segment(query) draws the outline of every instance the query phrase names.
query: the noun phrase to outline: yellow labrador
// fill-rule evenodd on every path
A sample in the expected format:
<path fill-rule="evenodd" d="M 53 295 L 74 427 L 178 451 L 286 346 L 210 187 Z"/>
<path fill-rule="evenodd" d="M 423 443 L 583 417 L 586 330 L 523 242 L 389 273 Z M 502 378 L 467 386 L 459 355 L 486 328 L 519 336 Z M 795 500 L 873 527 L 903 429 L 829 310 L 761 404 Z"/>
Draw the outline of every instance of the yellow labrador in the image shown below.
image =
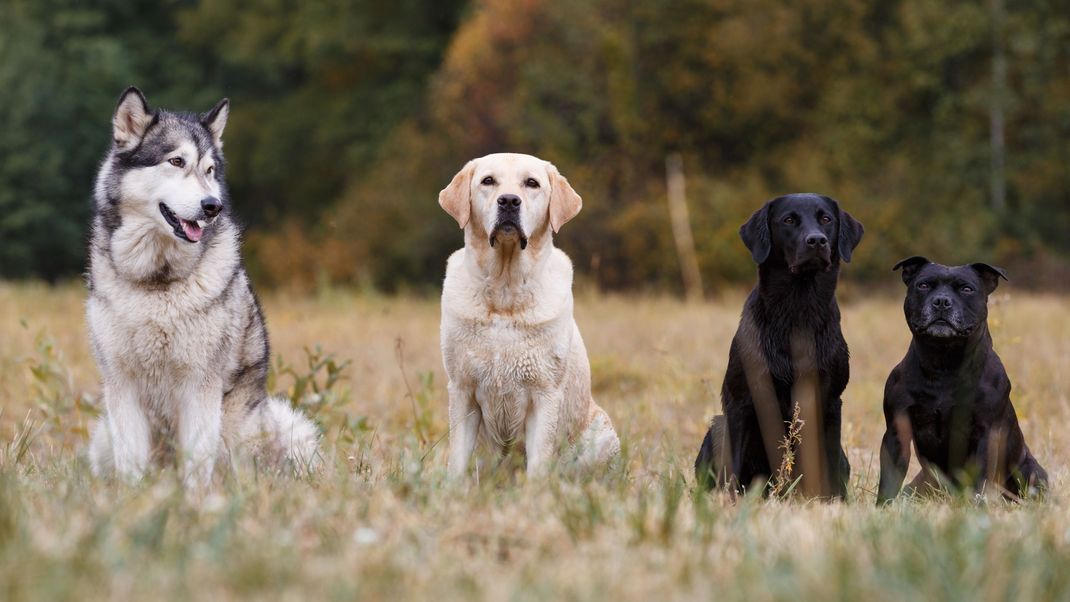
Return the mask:
<path fill-rule="evenodd" d="M 569 453 L 561 459 L 591 468 L 605 463 L 619 453 L 620 443 L 607 414 L 592 400 L 588 355 L 573 316 L 572 266 L 568 257 L 553 245 L 552 235 L 581 210 L 582 200 L 552 163 L 524 154 L 493 154 L 468 162 L 439 195 L 439 203 L 464 229 L 465 246 L 449 257 L 442 299 L 441 343 L 445 369 L 449 378 L 449 475 L 464 476 L 478 439 L 500 454 L 514 447 L 525 450 L 528 476 L 540 474 L 557 461 L 559 452 L 568 447 Z"/>

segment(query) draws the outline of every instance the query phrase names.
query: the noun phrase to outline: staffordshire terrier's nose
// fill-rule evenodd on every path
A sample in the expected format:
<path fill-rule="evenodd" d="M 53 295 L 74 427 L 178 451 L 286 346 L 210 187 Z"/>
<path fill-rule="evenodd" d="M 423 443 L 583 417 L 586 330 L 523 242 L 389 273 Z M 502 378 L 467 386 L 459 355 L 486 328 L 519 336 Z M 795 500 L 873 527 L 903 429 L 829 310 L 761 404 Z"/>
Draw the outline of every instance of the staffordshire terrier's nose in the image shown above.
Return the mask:
<path fill-rule="evenodd" d="M 220 200 L 214 197 L 203 198 L 200 204 L 207 218 L 213 218 L 221 212 L 223 206 Z"/>
<path fill-rule="evenodd" d="M 934 308 L 940 310 L 945 310 L 950 309 L 952 305 L 952 301 L 950 297 L 945 295 L 937 295 L 931 299 L 931 303 Z"/>
<path fill-rule="evenodd" d="M 815 234 L 807 237 L 806 242 L 809 247 L 816 248 L 825 247 L 828 243 L 828 238 L 823 234 Z"/>
<path fill-rule="evenodd" d="M 497 202 L 500 208 L 518 208 L 521 204 L 521 199 L 517 195 L 511 194 L 505 194 L 498 197 Z"/>

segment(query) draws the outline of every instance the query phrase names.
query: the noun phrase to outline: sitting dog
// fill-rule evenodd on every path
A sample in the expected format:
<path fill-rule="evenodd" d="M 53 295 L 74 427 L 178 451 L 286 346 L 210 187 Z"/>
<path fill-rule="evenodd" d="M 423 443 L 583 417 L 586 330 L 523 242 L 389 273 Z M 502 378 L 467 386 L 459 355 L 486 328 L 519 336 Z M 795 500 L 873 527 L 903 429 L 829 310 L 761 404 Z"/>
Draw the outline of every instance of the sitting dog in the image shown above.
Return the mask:
<path fill-rule="evenodd" d="M 113 117 L 113 144 L 96 177 L 88 279 L 87 319 L 92 347 L 103 378 L 104 415 L 92 428 L 89 457 L 93 471 L 99 475 L 116 473 L 127 480 L 136 480 L 153 464 L 178 463 L 185 482 L 202 487 L 210 481 L 218 459 L 228 460 L 240 447 L 250 450 L 264 464 L 307 470 L 316 461 L 318 430 L 284 400 L 267 397 L 265 384 L 270 355 L 263 315 L 240 259 L 240 229 L 232 220 L 223 175 L 222 137 L 230 105 L 225 99 L 203 115 L 151 109 L 141 91 L 131 87 L 122 94 Z"/>
<path fill-rule="evenodd" d="M 465 246 L 449 257 L 442 296 L 441 342 L 444 364 L 449 380 L 449 475 L 454 478 L 464 475 L 478 439 L 502 455 L 515 446 L 525 451 L 528 475 L 542 474 L 556 459 L 562 445 L 571 444 L 574 458 L 583 466 L 601 465 L 619 453 L 620 445 L 608 415 L 592 400 L 589 364 L 585 347 L 573 316 L 572 265 L 567 256 L 553 245 L 552 235 L 580 211 L 582 200 L 552 163 L 524 154 L 493 154 L 468 162 L 439 195 L 439 204 L 464 229 Z"/>
<path fill-rule="evenodd" d="M 694 464 L 699 485 L 726 487 L 736 491 L 750 486 L 755 479 L 768 480 L 781 464 L 786 421 L 790 419 L 797 403 L 804 423 L 800 444 L 790 451 L 800 451 L 804 494 L 845 498 L 850 467 L 840 444 L 842 393 L 849 379 L 848 349 L 840 329 L 840 312 L 834 295 L 841 261 L 848 263 L 865 230 L 831 198 L 814 194 L 793 194 L 770 200 L 741 227 L 740 235 L 758 266 L 759 282 L 746 301 L 739 327 L 731 344 L 722 393 L 723 415 L 713 419 Z"/>
<path fill-rule="evenodd" d="M 980 493 L 991 483 L 1001 492 L 1017 498 L 1047 487 L 1047 475 L 1026 445 L 1009 397 L 1011 384 L 993 345 L 987 322 L 987 300 L 1005 274 L 1002 269 L 983 263 L 952 267 L 931 262 L 923 257 L 911 257 L 896 264 L 908 289 L 903 309 L 913 338 L 904 359 L 892 370 L 885 387 L 884 408 L 887 430 L 881 446 L 878 503 L 887 503 L 899 493 L 909 463 L 912 441 L 924 469 L 910 488 L 915 490 L 934 481 L 957 486 L 974 486 Z"/>

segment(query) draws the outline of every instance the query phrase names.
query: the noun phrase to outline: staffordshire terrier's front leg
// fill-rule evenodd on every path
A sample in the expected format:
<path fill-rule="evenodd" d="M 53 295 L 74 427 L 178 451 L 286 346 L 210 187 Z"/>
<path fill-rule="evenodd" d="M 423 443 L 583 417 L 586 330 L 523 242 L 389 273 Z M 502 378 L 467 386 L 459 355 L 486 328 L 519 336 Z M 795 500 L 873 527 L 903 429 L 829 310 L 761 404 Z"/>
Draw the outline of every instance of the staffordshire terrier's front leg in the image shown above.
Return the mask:
<path fill-rule="evenodd" d="M 481 419 L 481 411 L 475 399 L 474 392 L 462 387 L 451 379 L 448 385 L 449 405 L 449 450 L 447 472 L 450 479 L 459 479 L 466 474 L 468 463 L 474 451 Z"/>
<path fill-rule="evenodd" d="M 217 383 L 191 383 L 181 389 L 177 401 L 179 405 L 178 418 L 178 442 L 180 457 L 180 467 L 183 480 L 187 486 L 206 487 L 210 484 L 221 441 L 223 387 Z"/>
<path fill-rule="evenodd" d="M 562 391 L 545 392 L 541 391 L 533 394 L 532 405 L 526 417 L 525 432 L 525 448 L 527 464 L 527 474 L 529 478 L 544 474 L 549 467 L 559 444 L 559 417 L 562 401 Z"/>
<path fill-rule="evenodd" d="M 893 406 L 886 400 L 885 404 L 886 430 L 882 443 L 880 457 L 880 477 L 877 498 L 877 504 L 886 504 L 896 497 L 899 493 L 907 471 L 910 461 L 912 437 L 908 417 L 904 414 L 897 412 Z"/>
<path fill-rule="evenodd" d="M 106 411 L 106 427 L 110 436 L 113 465 L 116 473 L 119 477 L 129 482 L 137 481 L 142 477 L 149 464 L 151 452 L 151 435 L 149 422 L 141 403 L 138 390 L 132 383 L 119 379 L 107 379 L 104 385 L 104 400 Z"/>

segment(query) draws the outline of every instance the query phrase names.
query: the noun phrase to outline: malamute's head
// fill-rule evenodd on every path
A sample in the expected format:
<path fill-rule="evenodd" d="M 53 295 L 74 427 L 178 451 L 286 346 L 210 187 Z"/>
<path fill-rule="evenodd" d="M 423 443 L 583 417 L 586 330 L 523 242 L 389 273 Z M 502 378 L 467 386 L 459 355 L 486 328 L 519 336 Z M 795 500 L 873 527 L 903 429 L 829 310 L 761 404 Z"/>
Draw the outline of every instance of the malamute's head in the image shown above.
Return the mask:
<path fill-rule="evenodd" d="M 129 227 L 143 235 L 152 232 L 174 244 L 192 246 L 210 239 L 219 217 L 229 210 L 223 174 L 222 136 L 228 115 L 230 101 L 223 99 L 205 114 L 182 113 L 150 108 L 141 90 L 130 86 L 120 97 L 113 118 L 113 146 L 98 176 L 96 187 L 97 210 L 103 217 L 103 226 L 113 232 L 120 227 Z"/>

